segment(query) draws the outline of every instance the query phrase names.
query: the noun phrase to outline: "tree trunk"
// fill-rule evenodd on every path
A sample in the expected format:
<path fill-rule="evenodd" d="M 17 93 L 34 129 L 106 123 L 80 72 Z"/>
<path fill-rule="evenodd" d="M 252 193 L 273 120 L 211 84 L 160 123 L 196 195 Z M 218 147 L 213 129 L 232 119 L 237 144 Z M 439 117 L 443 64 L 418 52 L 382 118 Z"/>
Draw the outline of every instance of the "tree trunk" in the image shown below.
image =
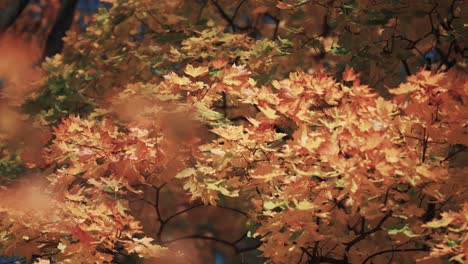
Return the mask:
<path fill-rule="evenodd" d="M 62 3 L 53 26 L 52 30 L 51 30 L 46 42 L 42 58 L 43 61 L 46 57 L 50 57 L 61 52 L 63 48 L 63 38 L 67 32 L 70 28 L 74 18 L 74 14 L 77 6 L 78 0 L 64 0 Z"/>
<path fill-rule="evenodd" d="M 21 13 L 29 3 L 29 0 L 0 0 L 0 6 L 3 6 L 0 10 L 0 33 L 4 32 L 14 23 Z"/>

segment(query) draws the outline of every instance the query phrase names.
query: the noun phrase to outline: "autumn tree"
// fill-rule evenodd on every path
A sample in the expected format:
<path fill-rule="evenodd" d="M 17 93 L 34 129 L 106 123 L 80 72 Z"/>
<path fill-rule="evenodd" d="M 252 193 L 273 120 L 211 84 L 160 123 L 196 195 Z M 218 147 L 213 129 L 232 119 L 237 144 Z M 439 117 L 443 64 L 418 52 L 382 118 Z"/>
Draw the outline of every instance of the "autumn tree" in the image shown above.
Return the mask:
<path fill-rule="evenodd" d="M 62 52 L 45 60 L 41 69 L 42 77 L 31 85 L 34 89 L 19 98 L 12 88 L 1 92 L 10 105 L 1 111 L 13 117 L 0 119 L 2 137 L 1 174 L 13 178 L 23 171 L 26 175 L 5 183 L 1 195 L 0 246 L 4 254 L 19 254 L 46 263 L 205 263 L 222 254 L 227 263 L 466 263 L 468 247 L 467 228 L 468 208 L 466 189 L 467 100 L 468 88 L 464 42 L 466 31 L 463 23 L 466 13 L 461 1 L 430 1 L 413 5 L 380 1 L 193 1 L 132 1 L 114 0 L 110 9 L 101 8 L 84 32 L 68 31 Z M 418 25 L 430 25 L 422 36 Z M 431 51 L 438 59 L 427 59 Z M 7 86 L 23 87 L 12 81 Z"/>

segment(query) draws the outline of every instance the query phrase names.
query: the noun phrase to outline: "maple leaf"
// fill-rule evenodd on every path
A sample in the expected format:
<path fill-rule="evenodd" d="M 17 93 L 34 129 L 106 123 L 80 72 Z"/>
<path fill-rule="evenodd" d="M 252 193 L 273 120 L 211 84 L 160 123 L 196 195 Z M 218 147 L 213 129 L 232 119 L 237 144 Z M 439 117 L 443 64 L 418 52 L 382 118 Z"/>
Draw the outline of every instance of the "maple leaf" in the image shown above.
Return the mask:
<path fill-rule="evenodd" d="M 233 126 L 229 125 L 224 128 L 222 127 L 213 128 L 211 131 L 228 140 L 238 140 L 243 138 L 243 134 L 244 128 L 241 126 Z"/>
<path fill-rule="evenodd" d="M 171 73 L 166 75 L 163 77 L 167 80 L 169 80 L 178 85 L 182 85 L 181 86 L 190 84 L 191 83 L 190 79 L 184 76 L 181 77 L 174 73 Z"/>
<path fill-rule="evenodd" d="M 151 243 L 155 240 L 154 239 L 149 237 L 142 237 L 144 238 L 136 239 L 138 238 L 133 238 L 133 243 L 127 242 L 127 248 L 130 253 L 136 253 L 141 257 L 159 257 L 168 252 L 168 249 L 158 245 Z"/>
<path fill-rule="evenodd" d="M 225 68 L 222 73 L 222 82 L 228 85 L 238 86 L 245 82 L 247 78 L 249 78 L 251 73 L 246 69 L 244 65 L 239 65 L 239 66 L 234 64 L 229 68 Z"/>
<path fill-rule="evenodd" d="M 229 62 L 221 58 L 217 58 L 217 59 L 210 62 L 210 65 L 215 69 L 220 69 L 227 65 L 228 63 Z"/>
<path fill-rule="evenodd" d="M 390 93 L 393 94 L 398 95 L 405 94 L 420 90 L 420 87 L 415 84 L 409 83 L 401 83 L 398 88 L 389 90 Z"/>
<path fill-rule="evenodd" d="M 184 72 L 188 75 L 195 77 L 202 76 L 207 74 L 209 70 L 208 67 L 202 67 L 204 66 L 194 68 L 191 64 L 188 64 L 186 67 Z"/>
<path fill-rule="evenodd" d="M 353 85 L 359 85 L 359 78 L 360 74 L 356 74 L 353 68 L 348 68 L 343 72 L 342 76 L 343 80 L 347 82 L 353 82 Z"/>

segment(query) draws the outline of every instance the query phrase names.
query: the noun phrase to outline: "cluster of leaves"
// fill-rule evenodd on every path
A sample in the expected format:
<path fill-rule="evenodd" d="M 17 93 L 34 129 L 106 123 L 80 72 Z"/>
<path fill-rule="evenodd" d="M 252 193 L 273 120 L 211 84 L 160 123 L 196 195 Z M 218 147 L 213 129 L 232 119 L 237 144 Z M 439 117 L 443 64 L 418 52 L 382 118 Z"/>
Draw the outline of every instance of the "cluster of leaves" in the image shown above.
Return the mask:
<path fill-rule="evenodd" d="M 444 96 L 446 100 L 440 100 L 436 112 L 439 119 L 424 123 L 420 109 L 407 102 L 403 106 L 381 99 L 351 76 L 346 77 L 355 84 L 349 87 L 338 84 L 331 78 L 322 73 L 311 75 L 303 73 L 292 73 L 288 79 L 273 83 L 271 87 L 257 87 L 245 69 L 234 66 L 223 71 L 212 92 L 203 93 L 203 100 L 214 101 L 221 91 L 235 97 L 241 102 L 255 105 L 260 111 L 254 118 L 248 118 L 251 125 L 217 127 L 210 130 L 219 136 L 214 141 L 200 146 L 196 165 L 181 172 L 177 177 L 187 180 L 185 188 L 206 202 L 215 203 L 219 194 L 230 196 L 246 195 L 251 202 L 257 219 L 253 233 L 262 238 L 262 252 L 275 263 L 299 259 L 306 253 L 311 261 L 326 261 L 332 256 L 343 256 L 336 260 L 345 263 L 366 262 L 369 249 L 376 252 L 403 242 L 407 251 L 423 251 L 431 232 L 422 228 L 424 223 L 431 220 L 436 213 L 431 204 L 466 196 L 462 183 L 465 170 L 449 169 L 441 163 L 450 154 L 445 151 L 451 140 L 466 142 L 466 118 L 449 121 L 449 116 L 465 113 L 464 106 L 454 101 L 466 99 L 466 78 L 457 81 L 464 85 L 461 93 L 447 87 L 443 74 L 432 76 L 427 72 L 420 72 L 414 77 L 415 83 L 409 82 L 390 92 L 407 94 L 417 91 L 425 96 L 411 95 L 407 97 L 433 110 L 426 97 Z M 284 140 L 285 134 L 277 132 L 274 127 L 286 121 L 293 127 L 292 139 Z M 451 134 L 437 139 L 438 133 L 453 133 L 443 126 L 451 124 L 450 130 L 462 137 Z M 430 161 L 424 156 L 432 152 L 443 153 L 443 159 L 435 154 Z M 375 241 L 367 236 L 382 231 Z M 432 146 L 432 134 L 440 145 Z M 421 129 L 425 131 L 424 139 L 418 137 Z M 196 91 L 189 87 L 191 96 L 196 96 Z M 360 253 L 358 243 L 367 250 Z M 462 231 L 460 243 L 467 237 Z M 456 111 L 451 110 L 451 106 L 458 107 Z M 400 111 L 408 111 L 405 116 Z M 460 258 L 465 254 L 460 250 Z M 447 184 L 449 178 L 453 184 Z"/>
<path fill-rule="evenodd" d="M 418 261 L 443 261 L 466 262 L 468 202 L 464 185 L 466 144 L 468 81 L 465 73 L 446 67 L 446 72 L 433 72 L 421 69 L 387 92 L 393 97 L 387 100 L 361 81 L 360 76 L 348 67 L 336 79 L 322 69 L 306 72 L 312 65 L 304 58 L 324 52 L 353 57 L 350 62 L 373 58 L 356 50 L 354 37 L 367 26 L 388 25 L 396 35 L 401 25 L 386 5 L 364 10 L 365 1 L 322 3 L 318 1 L 281 2 L 271 1 L 240 2 L 223 5 L 217 1 L 131 1 L 115 0 L 111 9 L 101 9 L 84 34 L 69 32 L 64 53 L 47 60 L 43 67 L 45 76 L 36 91 L 23 106 L 37 125 L 51 127 L 52 138 L 45 136 L 41 152 L 43 160 L 28 159 L 27 166 L 40 168 L 38 177 L 48 181 L 29 188 L 19 184 L 4 189 L 0 211 L 0 245 L 5 253 L 24 251 L 30 257 L 47 262 L 46 258 L 65 263 L 105 263 L 131 257 L 133 261 L 190 263 L 207 261 L 211 256 L 206 247 L 210 242 L 225 246 L 241 262 L 249 251 L 258 249 L 267 263 L 368 263 Z M 308 37 L 310 20 L 303 20 L 305 13 L 321 5 L 326 27 L 319 37 Z M 442 22 L 456 25 L 461 8 L 456 0 L 450 5 L 452 18 Z M 23 193 L 23 207 L 14 206 L 18 194 Z M 265 23 L 249 22 L 249 16 L 256 16 Z M 388 69 L 374 65 L 361 71 Z M 441 10 L 434 8 L 429 14 L 430 19 Z M 258 37 L 267 35 L 270 28 L 273 40 Z M 187 247 L 189 239 L 200 242 Z M 451 45 L 461 45 L 456 36 Z M 446 34 L 457 35 L 456 27 Z M 354 28 L 340 28 L 345 22 Z M 304 23 L 301 29 L 296 25 L 301 19 Z M 286 16 L 273 16 L 273 10 Z M 369 34 L 369 45 L 376 40 Z M 245 7 L 252 12 L 240 12 Z M 234 10 L 231 16 L 224 10 Z"/>
<path fill-rule="evenodd" d="M 464 1 L 424 1 L 410 4 L 403 1 L 379 1 L 355 0 L 351 1 L 287 0 L 278 3 L 277 7 L 285 11 L 287 17 L 286 28 L 297 29 L 290 38 L 297 39 L 302 47 L 320 50 L 320 54 L 338 55 L 338 60 L 331 59 L 331 63 L 336 65 L 338 72 L 342 72 L 347 65 L 363 73 L 363 80 L 384 93 L 383 87 L 393 87 L 422 66 L 435 69 L 447 69 L 455 67 L 466 72 L 466 48 L 464 44 L 467 34 L 467 29 L 463 21 L 467 16 L 467 11 L 463 7 Z M 312 25 L 315 21 L 310 17 L 310 13 L 321 9 L 322 29 Z M 329 50 L 320 40 L 328 36 L 334 39 Z"/>
<path fill-rule="evenodd" d="M 65 63 L 69 66 L 63 74 L 65 83 L 71 83 L 71 97 L 77 97 L 76 93 L 94 97 L 112 88 L 121 87 L 136 81 L 158 82 L 161 77 L 171 71 L 181 73 L 182 65 L 215 59 L 221 57 L 231 63 L 249 64 L 256 79 L 262 84 L 286 77 L 289 72 L 302 69 L 310 72 L 319 63 L 325 64 L 329 72 L 339 80 L 347 64 L 362 73 L 362 82 L 368 83 L 380 93 L 388 96 L 387 87 L 395 87 L 406 77 L 423 65 L 437 70 L 455 67 L 465 72 L 466 58 L 466 48 L 462 45 L 467 32 L 462 17 L 466 16 L 466 9 L 462 8 L 461 1 L 433 1 L 409 5 L 403 3 L 385 2 L 373 4 L 367 1 L 293 1 L 289 2 L 267 1 L 180 1 L 169 4 L 146 1 L 133 2 L 107 1 L 115 5 L 112 9 L 101 9 L 85 32 L 69 32 L 64 53 Z M 427 33 L 422 34 L 420 28 L 427 28 Z M 76 102 L 76 98 L 71 98 L 70 102 Z M 55 121 L 61 118 L 56 114 Z M 75 110 L 83 108 L 80 104 Z"/>
<path fill-rule="evenodd" d="M 1 146 L 0 144 L 0 174 L 2 177 L 0 180 L 1 181 L 5 180 L 4 176 L 6 179 L 10 179 L 23 173 L 25 168 L 24 165 L 17 155 L 7 148 L 6 144 L 2 144 Z"/>

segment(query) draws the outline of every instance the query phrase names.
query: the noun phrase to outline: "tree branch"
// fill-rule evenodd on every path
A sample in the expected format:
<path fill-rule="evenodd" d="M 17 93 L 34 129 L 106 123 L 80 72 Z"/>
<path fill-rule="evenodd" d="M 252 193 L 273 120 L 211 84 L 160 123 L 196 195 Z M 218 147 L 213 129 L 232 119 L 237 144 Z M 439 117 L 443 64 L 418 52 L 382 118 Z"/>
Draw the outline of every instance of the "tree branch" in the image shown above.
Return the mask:
<path fill-rule="evenodd" d="M 155 201 L 154 206 L 157 216 L 157 220 L 160 224 L 160 226 L 156 235 L 158 241 L 161 241 L 162 233 L 166 223 L 164 219 L 162 217 L 160 209 L 160 193 L 161 189 L 167 184 L 164 184 L 158 187 L 154 186 L 153 186 L 155 190 Z"/>
<path fill-rule="evenodd" d="M 426 249 L 410 248 L 412 249 L 393 249 L 380 251 L 373 254 L 366 258 L 362 263 L 362 264 L 366 264 L 368 261 L 377 256 L 380 255 L 388 253 L 401 252 L 410 252 L 425 251 L 429 251 Z"/>
<path fill-rule="evenodd" d="M 232 27 L 234 33 L 235 32 L 236 32 L 237 27 L 232 19 L 227 14 L 219 4 L 216 0 L 210 0 L 215 6 L 218 11 L 223 19 Z"/>
<path fill-rule="evenodd" d="M 248 0 L 241 0 L 237 6 L 231 19 L 234 22 L 239 10 L 240 10 L 241 6 Z"/>
<path fill-rule="evenodd" d="M 349 264 L 348 260 L 346 258 L 344 259 L 337 259 L 329 257 L 323 256 L 315 256 L 308 251 L 307 250 L 306 248 L 302 247 L 301 246 L 301 250 L 307 255 L 309 259 L 308 263 L 312 264 L 321 263 L 340 264 Z"/>
<path fill-rule="evenodd" d="M 163 244 L 168 244 L 183 240 L 199 239 L 202 240 L 209 240 L 224 244 L 232 248 L 237 252 L 237 248 L 234 243 L 230 242 L 226 240 L 214 237 L 201 235 L 188 235 L 190 236 L 185 236 L 161 242 Z"/>
<path fill-rule="evenodd" d="M 409 76 L 411 76 L 412 75 L 408 64 L 406 59 L 402 59 L 401 61 L 404 67 L 406 75 Z"/>
<path fill-rule="evenodd" d="M 197 208 L 203 206 L 206 204 L 200 203 L 186 208 L 178 212 L 177 212 L 163 220 L 164 223 L 166 223 L 173 219 L 174 218 L 182 214 Z M 212 207 L 214 207 L 232 211 L 243 215 L 247 217 L 247 213 L 244 212 L 238 209 L 225 206 L 217 205 L 215 206 Z M 205 205 L 207 206 L 211 206 L 213 205 Z"/>
<path fill-rule="evenodd" d="M 78 2 L 78 0 L 64 0 L 62 3 L 53 26 L 46 41 L 45 47 L 43 52 L 42 61 L 47 57 L 50 57 L 61 52 L 63 48 L 63 38 L 73 22 L 75 10 Z"/>
<path fill-rule="evenodd" d="M 234 242 L 230 242 L 226 240 L 219 238 L 210 236 L 200 235 L 188 235 L 190 236 L 185 236 L 165 241 L 162 241 L 161 244 L 168 244 L 176 242 L 183 240 L 190 240 L 195 239 L 204 240 L 208 240 L 223 244 L 230 247 L 231 248 L 237 253 L 247 252 L 248 251 L 257 249 L 261 244 L 256 245 L 254 246 L 243 248 L 239 248 L 239 247 L 235 245 L 240 241 L 239 239 Z"/>
<path fill-rule="evenodd" d="M 129 200 L 130 203 L 141 201 L 146 203 L 154 207 L 156 206 L 155 204 L 143 198 L 139 199 L 133 200 Z"/>
<path fill-rule="evenodd" d="M 391 216 L 391 212 L 389 212 L 380 220 L 376 227 L 366 232 L 363 232 L 357 237 L 351 241 L 343 244 L 347 246 L 346 247 L 345 250 L 348 251 L 350 250 L 352 246 L 353 246 L 359 242 L 364 239 L 369 235 L 376 232 L 381 230 L 382 229 L 381 227 L 386 220 Z"/>
<path fill-rule="evenodd" d="M 203 205 L 204 204 L 197 204 L 195 205 L 194 205 L 190 207 L 184 209 L 178 212 L 177 212 L 170 216 L 165 219 L 164 222 L 165 223 L 169 222 L 169 221 L 178 216 L 191 210 L 199 207 Z"/>
<path fill-rule="evenodd" d="M 232 211 L 243 215 L 247 217 L 247 213 L 235 208 L 234 208 L 220 205 L 217 205 L 213 207 L 221 208 L 223 209 Z"/>

